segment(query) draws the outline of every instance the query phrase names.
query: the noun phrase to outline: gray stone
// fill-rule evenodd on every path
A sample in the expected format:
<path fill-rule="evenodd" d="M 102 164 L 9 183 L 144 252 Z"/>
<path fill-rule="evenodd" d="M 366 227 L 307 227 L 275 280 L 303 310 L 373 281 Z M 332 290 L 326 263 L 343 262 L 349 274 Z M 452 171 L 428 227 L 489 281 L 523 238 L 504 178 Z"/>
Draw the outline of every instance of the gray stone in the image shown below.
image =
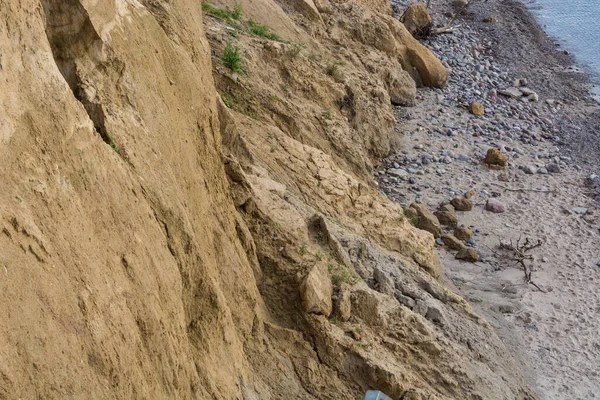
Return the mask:
<path fill-rule="evenodd" d="M 537 172 L 537 168 L 535 166 L 531 165 L 528 165 L 523 167 L 523 172 L 525 172 L 527 174 L 534 174 Z"/>
<path fill-rule="evenodd" d="M 506 206 L 499 200 L 495 198 L 489 198 L 486 203 L 486 207 L 485 205 L 486 210 L 495 213 L 504 213 L 506 210 Z"/>
<path fill-rule="evenodd" d="M 427 319 L 435 323 L 444 324 L 445 319 L 442 311 L 436 306 L 429 305 L 425 316 Z"/>
<path fill-rule="evenodd" d="M 513 87 L 512 88 L 502 89 L 504 90 L 499 90 L 498 93 L 504 96 L 510 97 L 516 99 L 522 97 L 523 93 L 518 89 Z"/>
<path fill-rule="evenodd" d="M 411 309 L 413 309 L 416 305 L 416 304 L 415 300 L 410 297 L 403 295 L 399 290 L 395 290 L 394 295 L 394 296 L 399 303 Z"/>
<path fill-rule="evenodd" d="M 374 268 L 373 277 L 377 285 L 377 290 L 383 294 L 392 295 L 394 294 L 394 284 L 391 278 L 386 275 L 382 270 L 376 267 Z"/>
<path fill-rule="evenodd" d="M 573 212 L 580 215 L 584 215 L 587 214 L 588 210 L 587 208 L 581 207 L 576 207 L 572 209 Z"/>
<path fill-rule="evenodd" d="M 560 173 L 561 171 L 561 167 L 556 163 L 551 163 L 547 165 L 547 168 L 548 172 L 553 173 Z"/>

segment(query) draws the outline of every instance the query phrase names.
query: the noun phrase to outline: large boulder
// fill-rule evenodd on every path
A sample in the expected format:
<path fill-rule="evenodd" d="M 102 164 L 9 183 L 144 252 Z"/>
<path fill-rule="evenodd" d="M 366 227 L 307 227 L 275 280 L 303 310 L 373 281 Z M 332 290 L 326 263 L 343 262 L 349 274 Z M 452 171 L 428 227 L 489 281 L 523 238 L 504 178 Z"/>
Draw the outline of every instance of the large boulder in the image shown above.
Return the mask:
<path fill-rule="evenodd" d="M 407 72 L 402 70 L 388 70 L 385 76 L 385 81 L 392 104 L 403 106 L 414 106 L 416 102 L 416 86 L 415 82 Z"/>
<path fill-rule="evenodd" d="M 427 10 L 425 4 L 421 3 L 414 3 L 409 5 L 400 20 L 411 34 L 416 37 L 424 37 L 428 35 L 433 23 L 433 21 Z"/>
<path fill-rule="evenodd" d="M 417 223 L 417 227 L 432 233 L 435 238 L 440 237 L 442 231 L 440 223 L 436 216 L 430 211 L 424 205 L 420 203 L 414 203 L 410 206 L 417 211 L 418 219 Z"/>
<path fill-rule="evenodd" d="M 326 316 L 330 315 L 332 311 L 332 298 L 333 290 L 326 263 L 322 262 L 317 262 L 312 268 L 300 288 L 300 293 L 304 310 L 308 313 L 318 314 Z"/>

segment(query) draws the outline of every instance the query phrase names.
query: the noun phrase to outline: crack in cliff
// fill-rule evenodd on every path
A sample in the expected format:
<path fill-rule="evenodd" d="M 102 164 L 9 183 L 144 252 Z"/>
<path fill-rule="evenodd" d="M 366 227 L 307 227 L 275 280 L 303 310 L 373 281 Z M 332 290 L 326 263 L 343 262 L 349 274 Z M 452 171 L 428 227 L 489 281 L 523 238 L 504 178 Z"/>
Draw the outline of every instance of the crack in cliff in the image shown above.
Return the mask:
<path fill-rule="evenodd" d="M 56 65 L 78 101 L 82 104 L 86 112 L 93 123 L 95 129 L 105 143 L 116 149 L 113 138 L 106 128 L 106 113 L 103 106 L 97 99 L 96 90 L 85 82 L 80 69 L 83 64 L 92 64 L 92 66 L 99 64 L 104 44 L 94 27 L 87 11 L 78 0 L 41 0 L 46 20 L 46 33 Z"/>

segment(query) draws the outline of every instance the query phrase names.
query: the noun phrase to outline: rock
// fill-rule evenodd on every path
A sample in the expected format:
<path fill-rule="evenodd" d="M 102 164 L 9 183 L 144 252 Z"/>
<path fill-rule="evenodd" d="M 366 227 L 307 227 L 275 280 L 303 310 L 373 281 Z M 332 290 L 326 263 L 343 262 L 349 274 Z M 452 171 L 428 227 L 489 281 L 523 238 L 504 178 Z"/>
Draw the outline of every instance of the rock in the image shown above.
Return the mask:
<path fill-rule="evenodd" d="M 547 165 L 546 169 L 551 173 L 560 173 L 561 171 L 561 167 L 556 163 L 551 163 Z"/>
<path fill-rule="evenodd" d="M 457 259 L 470 262 L 475 262 L 479 261 L 479 256 L 476 250 L 470 247 L 465 247 L 459 251 L 458 252 L 455 257 Z"/>
<path fill-rule="evenodd" d="M 303 307 L 306 312 L 328 316 L 332 313 L 332 295 L 333 291 L 331 281 L 328 272 L 327 264 L 321 261 L 316 263 L 312 268 L 304 281 L 300 287 L 300 293 Z"/>
<path fill-rule="evenodd" d="M 401 21 L 409 32 L 416 37 L 427 35 L 432 26 L 433 22 L 424 3 L 414 3 L 409 5 L 402 16 Z"/>
<path fill-rule="evenodd" d="M 499 200 L 495 198 L 489 198 L 486 203 L 486 207 L 485 205 L 486 210 L 495 213 L 504 213 L 506 210 L 506 206 Z"/>
<path fill-rule="evenodd" d="M 473 206 L 472 200 L 470 199 L 462 198 L 456 198 L 452 199 L 451 204 L 456 210 L 461 211 L 471 211 Z"/>
<path fill-rule="evenodd" d="M 508 157 L 506 154 L 499 150 L 495 149 L 489 149 L 487 152 L 485 160 L 484 159 L 485 164 L 492 165 L 500 167 L 504 167 L 507 165 Z"/>
<path fill-rule="evenodd" d="M 423 204 L 419 203 L 414 203 L 409 206 L 417 211 L 418 217 L 417 228 L 425 230 L 433 234 L 435 238 L 440 237 L 441 233 L 441 226 L 439 221 L 436 216 L 427 209 Z"/>
<path fill-rule="evenodd" d="M 473 237 L 473 233 L 469 228 L 464 225 L 461 225 L 461 226 L 455 229 L 454 232 L 454 236 L 460 240 L 464 241 L 468 241 L 469 240 Z"/>
<path fill-rule="evenodd" d="M 409 175 L 407 171 L 403 169 L 402 169 L 391 168 L 387 170 L 387 174 L 391 176 L 397 177 L 403 180 L 405 180 L 407 179 Z"/>
<path fill-rule="evenodd" d="M 394 295 L 398 302 L 403 305 L 411 309 L 413 309 L 416 305 L 416 304 L 415 300 L 410 297 L 404 295 L 401 291 L 397 290 L 395 290 Z"/>
<path fill-rule="evenodd" d="M 391 278 L 384 273 L 380 268 L 374 267 L 373 277 L 377 285 L 377 290 L 381 293 L 389 295 L 394 295 L 395 286 Z"/>
<path fill-rule="evenodd" d="M 522 94 L 527 96 L 531 95 L 535 93 L 536 92 L 530 89 L 525 87 L 521 88 L 519 88 Z"/>
<path fill-rule="evenodd" d="M 581 207 L 576 207 L 571 210 L 576 214 L 583 215 L 587 214 L 588 210 L 587 208 Z"/>
<path fill-rule="evenodd" d="M 461 250 L 464 246 L 464 244 L 457 238 L 453 235 L 445 235 L 441 237 L 441 238 L 444 244 L 449 248 L 453 250 Z"/>
<path fill-rule="evenodd" d="M 533 93 L 527 97 L 528 100 L 532 102 L 538 102 L 539 100 L 539 96 L 536 92 Z"/>
<path fill-rule="evenodd" d="M 414 307 L 413 306 L 413 311 L 420 315 L 425 316 L 428 310 L 428 306 L 426 302 L 423 300 L 416 300 L 416 303 Z"/>
<path fill-rule="evenodd" d="M 415 82 L 407 72 L 402 70 L 390 70 L 385 73 L 385 84 L 390 97 L 391 104 L 405 106 L 414 106 L 416 103 L 416 86 Z"/>
<path fill-rule="evenodd" d="M 545 168 L 539 168 L 537 171 L 538 174 L 548 174 L 548 170 Z"/>
<path fill-rule="evenodd" d="M 518 89 L 513 87 L 505 89 L 501 90 L 498 90 L 498 93 L 504 96 L 505 96 L 516 99 L 522 97 L 523 93 Z"/>
<path fill-rule="evenodd" d="M 443 324 L 444 322 L 444 316 L 442 312 L 438 307 L 433 305 L 429 305 L 426 313 L 425 318 L 435 323 Z"/>
<path fill-rule="evenodd" d="M 502 171 L 497 177 L 498 180 L 505 182 L 510 182 L 510 173 L 509 175 L 508 171 Z"/>
<path fill-rule="evenodd" d="M 449 204 L 444 205 L 437 211 L 434 214 L 438 219 L 441 225 L 448 226 L 457 226 L 457 219 L 454 207 Z"/>
<path fill-rule="evenodd" d="M 468 199 L 473 198 L 477 194 L 475 190 L 471 189 L 465 193 L 464 198 Z"/>
<path fill-rule="evenodd" d="M 487 17 L 483 19 L 483 22 L 488 23 L 493 23 L 497 22 L 497 21 L 495 17 Z"/>
<path fill-rule="evenodd" d="M 527 174 L 534 174 L 537 172 L 537 168 L 535 166 L 531 165 L 527 165 L 522 168 L 523 172 Z"/>
<path fill-rule="evenodd" d="M 336 298 L 335 305 L 335 316 L 342 321 L 347 321 L 351 316 L 351 296 L 349 290 L 341 290 Z"/>
<path fill-rule="evenodd" d="M 483 105 L 481 103 L 477 102 L 471 102 L 469 106 L 469 109 L 472 114 L 479 116 L 483 116 L 485 113 L 485 109 Z"/>

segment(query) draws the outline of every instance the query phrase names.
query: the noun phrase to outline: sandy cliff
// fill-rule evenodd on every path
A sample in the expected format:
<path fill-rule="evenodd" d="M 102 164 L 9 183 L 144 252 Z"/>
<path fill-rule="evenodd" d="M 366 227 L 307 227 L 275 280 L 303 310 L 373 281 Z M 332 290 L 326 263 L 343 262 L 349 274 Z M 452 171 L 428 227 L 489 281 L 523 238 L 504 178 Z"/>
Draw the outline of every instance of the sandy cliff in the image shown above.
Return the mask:
<path fill-rule="evenodd" d="M 380 158 L 402 144 L 391 111 L 391 101 L 411 105 L 415 84 L 444 86 L 447 74 L 439 62 L 391 16 L 386 2 L 332 2 L 251 0 L 240 3 L 244 17 L 267 25 L 288 44 L 228 29 L 226 21 L 203 14 L 200 1 L 0 0 L 0 248 L 0 398 L 220 398 L 224 399 L 357 398 L 368 388 L 380 388 L 396 399 L 443 398 L 470 399 L 534 398 L 519 370 L 491 327 L 461 298 L 445 288 L 430 233 L 413 228 L 402 209 L 378 194 L 367 176 Z M 301 294 L 305 277 L 318 266 L 331 278 L 322 284 L 333 293 L 332 317 L 305 312 Z M 245 72 L 233 73 L 220 60 L 225 44 L 232 40 L 240 48 Z M 215 3 L 216 8 L 235 4 Z"/>

